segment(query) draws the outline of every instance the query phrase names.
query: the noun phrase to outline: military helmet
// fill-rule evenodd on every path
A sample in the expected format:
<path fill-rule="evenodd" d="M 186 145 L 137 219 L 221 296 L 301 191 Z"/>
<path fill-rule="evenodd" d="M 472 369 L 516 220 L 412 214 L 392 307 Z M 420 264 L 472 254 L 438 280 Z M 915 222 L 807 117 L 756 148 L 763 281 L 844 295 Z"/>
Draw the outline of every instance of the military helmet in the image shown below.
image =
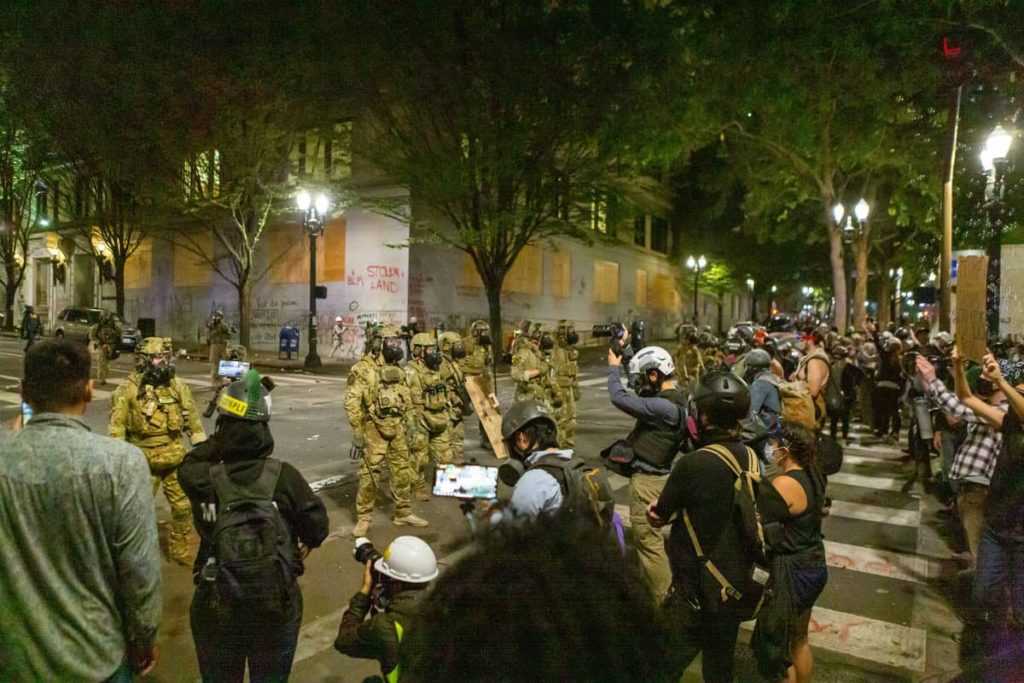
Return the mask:
<path fill-rule="evenodd" d="M 172 341 L 171 338 L 159 337 L 147 337 L 142 340 L 136 349 L 137 354 L 145 356 L 155 356 L 173 353 Z"/>
<path fill-rule="evenodd" d="M 478 336 L 481 334 L 488 334 L 490 330 L 490 326 L 489 323 L 481 319 L 473 321 L 470 327 L 470 333 L 474 336 Z"/>
<path fill-rule="evenodd" d="M 376 335 L 384 339 L 402 337 L 402 332 L 399 326 L 391 324 L 380 324 Z"/>
<path fill-rule="evenodd" d="M 442 349 L 448 349 L 456 343 L 461 342 L 461 337 L 457 332 L 447 331 L 441 334 L 439 338 L 439 344 Z"/>
<path fill-rule="evenodd" d="M 549 408 L 540 402 L 527 400 L 514 403 L 502 417 L 501 430 L 503 439 L 507 441 L 513 438 L 514 434 L 533 422 L 544 421 L 548 422 L 553 429 L 557 429 L 557 424 Z"/>
<path fill-rule="evenodd" d="M 437 345 L 434 335 L 432 333 L 420 332 L 413 335 L 411 342 L 411 346 L 415 348 L 418 347 L 429 347 Z"/>
<path fill-rule="evenodd" d="M 532 339 L 539 340 L 543 333 L 543 326 L 541 322 L 537 321 L 530 324 L 529 335 Z"/>
<path fill-rule="evenodd" d="M 217 404 L 218 414 L 225 416 L 252 422 L 269 422 L 271 413 L 270 393 L 262 382 L 262 377 L 259 372 L 251 368 L 242 378 L 231 383 L 222 391 Z"/>

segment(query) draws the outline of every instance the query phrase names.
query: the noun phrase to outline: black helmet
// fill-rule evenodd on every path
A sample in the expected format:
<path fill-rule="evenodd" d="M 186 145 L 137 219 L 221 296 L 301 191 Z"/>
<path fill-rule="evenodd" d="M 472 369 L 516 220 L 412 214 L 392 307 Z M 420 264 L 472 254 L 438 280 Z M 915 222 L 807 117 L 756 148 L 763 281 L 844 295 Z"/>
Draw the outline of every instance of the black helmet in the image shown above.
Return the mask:
<path fill-rule="evenodd" d="M 745 357 L 745 364 L 748 369 L 755 369 L 760 370 L 767 369 L 771 363 L 771 356 L 767 350 L 756 348 L 747 353 Z"/>
<path fill-rule="evenodd" d="M 553 428 L 557 429 L 557 425 L 549 409 L 542 403 L 535 401 L 528 400 L 514 403 L 503 416 L 501 425 L 502 437 L 506 441 L 512 438 L 514 434 L 529 424 L 538 421 L 547 421 Z"/>
<path fill-rule="evenodd" d="M 727 426 L 747 416 L 750 406 L 750 394 L 748 385 L 730 372 L 718 371 L 705 375 L 695 389 L 693 396 L 693 402 L 698 414 L 707 414 L 714 425 Z"/>

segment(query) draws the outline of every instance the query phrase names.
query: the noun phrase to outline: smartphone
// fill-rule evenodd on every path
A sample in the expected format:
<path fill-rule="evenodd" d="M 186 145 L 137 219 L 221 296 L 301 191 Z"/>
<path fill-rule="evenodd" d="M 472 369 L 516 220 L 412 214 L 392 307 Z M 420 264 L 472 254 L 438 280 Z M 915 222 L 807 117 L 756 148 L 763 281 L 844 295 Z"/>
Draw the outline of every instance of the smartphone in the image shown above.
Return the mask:
<path fill-rule="evenodd" d="M 458 466 L 454 465 L 447 465 L 436 470 L 433 494 L 437 496 L 465 499 L 493 499 L 497 497 L 498 468 L 473 465 Z"/>
<path fill-rule="evenodd" d="M 228 379 L 238 379 L 247 373 L 250 368 L 250 363 L 241 361 L 231 360 L 220 360 L 218 368 L 218 376 Z"/>

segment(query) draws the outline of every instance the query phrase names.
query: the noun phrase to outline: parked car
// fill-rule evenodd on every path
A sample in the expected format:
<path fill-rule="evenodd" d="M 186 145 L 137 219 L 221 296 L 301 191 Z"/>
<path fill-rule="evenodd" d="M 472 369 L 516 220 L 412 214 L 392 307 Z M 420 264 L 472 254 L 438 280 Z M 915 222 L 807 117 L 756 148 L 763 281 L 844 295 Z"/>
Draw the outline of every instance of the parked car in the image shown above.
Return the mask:
<path fill-rule="evenodd" d="M 58 316 L 53 333 L 55 337 L 75 340 L 88 343 L 90 329 L 97 324 L 105 309 L 97 308 L 65 308 Z M 119 314 L 113 313 L 122 330 L 122 334 L 118 347 L 119 351 L 133 352 L 140 340 L 140 334 L 138 329 L 125 323 Z"/>

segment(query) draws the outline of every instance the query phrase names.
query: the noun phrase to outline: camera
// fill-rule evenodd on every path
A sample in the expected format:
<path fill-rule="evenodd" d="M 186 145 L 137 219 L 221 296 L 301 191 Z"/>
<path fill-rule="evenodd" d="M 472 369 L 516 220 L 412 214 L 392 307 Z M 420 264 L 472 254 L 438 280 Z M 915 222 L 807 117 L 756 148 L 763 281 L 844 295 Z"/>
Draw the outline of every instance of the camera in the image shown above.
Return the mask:
<path fill-rule="evenodd" d="M 609 338 L 609 347 L 615 355 L 622 357 L 627 361 L 634 355 L 636 349 L 645 347 L 646 338 L 646 325 L 644 321 L 638 320 L 631 324 L 629 331 L 629 343 L 622 344 L 627 334 L 627 328 L 620 322 L 614 322 L 606 324 L 600 324 L 592 326 L 592 337 L 597 338 Z"/>
<path fill-rule="evenodd" d="M 368 562 L 375 562 L 384 556 L 376 549 L 371 540 L 365 537 L 360 537 L 355 540 L 355 545 L 353 551 L 354 558 L 360 565 L 364 565 Z"/>

